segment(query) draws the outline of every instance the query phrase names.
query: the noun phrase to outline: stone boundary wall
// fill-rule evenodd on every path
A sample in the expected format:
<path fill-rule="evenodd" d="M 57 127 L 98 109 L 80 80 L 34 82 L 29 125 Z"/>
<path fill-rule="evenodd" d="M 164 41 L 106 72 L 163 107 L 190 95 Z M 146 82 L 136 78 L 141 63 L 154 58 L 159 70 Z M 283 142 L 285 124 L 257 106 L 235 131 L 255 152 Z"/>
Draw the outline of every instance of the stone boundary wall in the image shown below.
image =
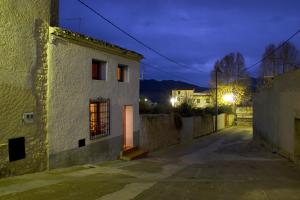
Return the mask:
<path fill-rule="evenodd" d="M 214 129 L 214 117 L 211 115 L 200 116 L 190 117 L 181 117 L 182 124 L 182 128 L 176 128 L 173 114 L 158 114 L 156 115 L 140 115 L 140 124 L 141 130 L 140 134 L 139 139 L 140 148 L 151 152 L 157 150 L 161 149 L 165 147 L 181 143 L 187 143 L 191 141 L 196 138 L 201 137 L 213 133 Z M 234 115 L 230 115 L 220 114 L 218 117 L 218 130 L 234 125 Z"/>
<path fill-rule="evenodd" d="M 141 129 L 139 140 L 140 148 L 151 152 L 171 145 L 178 144 L 180 141 L 180 130 L 176 129 L 175 125 L 174 116 L 175 115 L 170 115 L 161 114 L 157 115 L 140 115 L 140 131 Z"/>
<path fill-rule="evenodd" d="M 249 106 L 245 107 L 237 107 L 236 109 L 237 121 L 237 125 L 242 126 L 252 126 L 253 120 L 253 108 Z"/>

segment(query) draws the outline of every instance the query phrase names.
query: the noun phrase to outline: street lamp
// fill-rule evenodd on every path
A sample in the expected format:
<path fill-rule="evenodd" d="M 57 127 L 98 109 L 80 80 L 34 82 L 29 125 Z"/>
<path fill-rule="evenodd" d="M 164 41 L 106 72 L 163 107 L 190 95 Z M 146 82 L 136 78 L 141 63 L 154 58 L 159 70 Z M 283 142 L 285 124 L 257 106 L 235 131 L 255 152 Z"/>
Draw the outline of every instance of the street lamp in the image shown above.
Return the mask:
<path fill-rule="evenodd" d="M 223 97 L 223 101 L 227 103 L 231 104 L 235 102 L 235 97 L 233 93 L 226 93 L 228 94 L 224 94 Z"/>
<path fill-rule="evenodd" d="M 224 102 L 228 104 L 232 104 L 233 108 L 232 106 L 232 112 L 234 113 L 235 121 L 237 117 L 236 116 L 236 105 L 235 107 L 236 98 L 234 94 L 232 93 L 227 93 L 225 94 L 224 94 L 222 99 L 223 99 Z M 235 123 L 236 125 L 236 120 Z"/>
<path fill-rule="evenodd" d="M 172 106 L 173 107 L 174 107 L 176 102 L 177 102 L 177 99 L 174 97 L 173 96 L 170 100 L 170 102 Z"/>

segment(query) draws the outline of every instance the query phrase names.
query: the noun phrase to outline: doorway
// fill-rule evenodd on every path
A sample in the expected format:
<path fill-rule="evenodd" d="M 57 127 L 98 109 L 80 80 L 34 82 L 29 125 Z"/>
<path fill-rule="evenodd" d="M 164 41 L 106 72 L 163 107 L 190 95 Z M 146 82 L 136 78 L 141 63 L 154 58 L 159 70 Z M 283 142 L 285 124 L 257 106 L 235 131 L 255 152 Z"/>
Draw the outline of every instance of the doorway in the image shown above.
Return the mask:
<path fill-rule="evenodd" d="M 133 106 L 127 105 L 123 107 L 123 149 L 126 150 L 132 148 L 133 148 Z"/>
<path fill-rule="evenodd" d="M 300 159 L 300 119 L 295 118 L 295 128 L 294 145 L 295 155 L 296 159 Z"/>

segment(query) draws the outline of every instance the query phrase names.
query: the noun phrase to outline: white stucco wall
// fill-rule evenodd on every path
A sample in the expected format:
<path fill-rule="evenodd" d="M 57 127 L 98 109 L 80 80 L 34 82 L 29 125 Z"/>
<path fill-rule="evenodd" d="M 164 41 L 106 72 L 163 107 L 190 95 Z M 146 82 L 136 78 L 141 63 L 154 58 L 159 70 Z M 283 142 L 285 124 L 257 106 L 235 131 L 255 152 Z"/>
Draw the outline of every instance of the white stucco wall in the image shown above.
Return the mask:
<path fill-rule="evenodd" d="M 273 86 L 270 88 L 264 89 L 255 95 L 253 108 L 254 110 L 253 122 L 254 134 L 261 135 L 276 148 L 284 154 L 292 158 L 294 154 L 295 142 L 294 138 L 295 130 L 295 118 L 300 118 L 300 70 L 292 72 L 276 77 L 273 82 Z"/>
<path fill-rule="evenodd" d="M 111 139 L 111 138 L 122 135 L 122 110 L 124 105 L 132 105 L 134 110 L 133 122 L 134 120 L 133 131 L 139 131 L 139 110 L 138 106 L 139 90 L 139 62 L 103 52 L 92 48 L 82 46 L 56 37 L 49 45 L 49 80 L 48 119 L 49 143 L 49 153 L 53 154 L 72 149 L 78 148 L 78 140 L 85 138 L 87 145 L 98 141 Z M 99 139 L 90 140 L 89 125 L 89 103 L 91 99 L 95 99 L 101 97 L 110 99 L 110 135 Z M 92 59 L 107 61 L 107 80 L 92 80 Z M 129 82 L 118 82 L 116 72 L 118 64 L 128 65 L 129 69 Z"/>

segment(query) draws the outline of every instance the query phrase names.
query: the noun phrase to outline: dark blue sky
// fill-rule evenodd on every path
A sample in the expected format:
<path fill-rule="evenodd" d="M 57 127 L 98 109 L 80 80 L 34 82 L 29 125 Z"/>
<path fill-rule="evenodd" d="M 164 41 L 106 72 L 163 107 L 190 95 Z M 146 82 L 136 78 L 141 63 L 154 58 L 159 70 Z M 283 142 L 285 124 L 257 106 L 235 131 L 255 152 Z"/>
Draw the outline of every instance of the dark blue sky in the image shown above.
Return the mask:
<path fill-rule="evenodd" d="M 209 74 L 215 61 L 230 52 L 240 51 L 245 57 L 247 66 L 260 59 L 266 45 L 270 43 L 278 43 L 286 39 L 300 28 L 300 0 L 294 0 L 83 0 L 89 5 L 119 26 L 145 43 L 169 57 L 191 67 L 187 68 L 172 64 L 142 46 L 126 36 L 83 6 L 76 0 L 61 0 L 60 6 L 60 22 L 62 27 L 113 43 L 138 52 L 145 56 L 144 62 L 155 66 L 155 68 L 144 66 L 145 78 L 182 80 L 204 86 L 208 86 Z M 291 41 L 300 49 L 300 34 Z M 255 68 L 250 72 L 255 76 Z"/>

